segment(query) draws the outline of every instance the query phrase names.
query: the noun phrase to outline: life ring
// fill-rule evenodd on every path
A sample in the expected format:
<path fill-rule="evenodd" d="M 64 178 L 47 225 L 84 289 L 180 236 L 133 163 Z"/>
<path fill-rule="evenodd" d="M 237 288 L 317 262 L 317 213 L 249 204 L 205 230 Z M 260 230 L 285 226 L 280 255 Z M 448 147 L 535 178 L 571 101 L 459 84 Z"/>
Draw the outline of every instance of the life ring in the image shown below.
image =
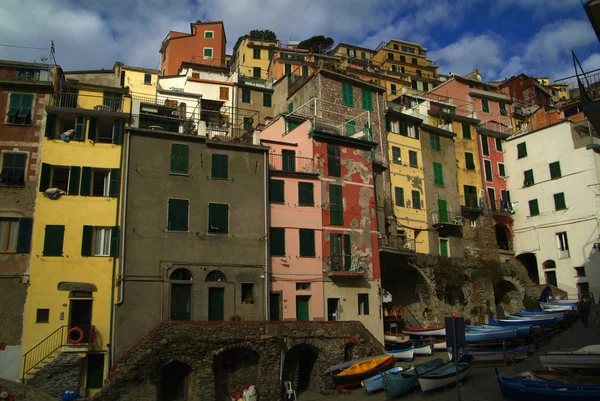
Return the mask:
<path fill-rule="evenodd" d="M 90 327 L 90 343 L 94 343 L 96 339 L 96 333 L 97 335 L 96 329 L 94 325 L 93 325 L 91 326 Z"/>
<path fill-rule="evenodd" d="M 72 344 L 78 344 L 83 341 L 84 335 L 84 333 L 82 329 L 78 327 L 74 327 L 69 330 L 67 334 L 68 342 Z"/>

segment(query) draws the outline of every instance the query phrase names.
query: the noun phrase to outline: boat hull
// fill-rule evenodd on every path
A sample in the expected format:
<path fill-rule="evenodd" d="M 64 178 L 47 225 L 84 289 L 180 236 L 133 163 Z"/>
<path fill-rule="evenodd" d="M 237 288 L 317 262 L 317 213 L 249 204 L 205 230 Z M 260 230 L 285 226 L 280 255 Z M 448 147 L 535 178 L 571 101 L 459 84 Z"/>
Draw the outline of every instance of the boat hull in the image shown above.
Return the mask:
<path fill-rule="evenodd" d="M 402 361 L 409 362 L 413 360 L 414 358 L 414 346 L 410 346 L 409 348 L 399 349 L 395 350 L 393 349 L 387 350 L 387 354 L 392 356 L 398 361 Z"/>
<path fill-rule="evenodd" d="M 334 365 L 325 370 L 323 374 L 325 375 L 329 375 L 329 374 L 333 375 L 338 373 L 350 367 L 351 366 L 364 361 L 375 358 L 380 357 L 387 356 L 385 355 L 378 355 L 380 356 L 372 357 L 368 357 L 360 358 L 355 360 L 349 361 Z"/>
<path fill-rule="evenodd" d="M 363 386 L 368 393 L 373 393 L 384 389 L 384 378 L 387 376 L 399 373 L 403 371 L 403 367 L 395 367 L 383 372 L 379 373 L 372 377 L 364 380 L 361 382 L 362 388 Z"/>
<path fill-rule="evenodd" d="M 540 354 L 539 356 L 541 364 L 545 367 L 558 367 L 581 368 L 600 368 L 600 354 L 586 354 L 560 353 L 554 353 Z"/>
<path fill-rule="evenodd" d="M 408 371 L 395 374 L 387 375 L 384 379 L 384 387 L 387 398 L 393 398 L 401 396 L 410 392 L 418 385 L 418 382 L 415 371 Z"/>
<path fill-rule="evenodd" d="M 433 347 L 434 347 L 434 351 L 446 351 L 447 347 L 447 342 L 445 341 L 441 341 L 439 342 L 434 342 Z"/>
<path fill-rule="evenodd" d="M 425 344 L 421 345 L 415 345 L 414 348 L 414 355 L 417 356 L 423 356 L 432 355 L 433 349 L 433 345 L 431 344 Z"/>
<path fill-rule="evenodd" d="M 503 362 L 505 358 L 512 359 L 524 359 L 529 353 L 529 346 L 523 346 L 521 347 L 513 347 L 505 350 L 501 348 L 490 348 L 492 349 L 484 348 L 472 348 L 468 347 L 462 349 L 462 355 L 471 355 L 474 359 L 473 363 L 478 363 Z M 451 347 L 448 350 L 449 359 L 452 359 Z"/>
<path fill-rule="evenodd" d="M 385 342 L 396 343 L 405 343 L 409 341 L 411 336 L 407 335 L 403 335 L 401 334 L 397 336 L 393 335 L 389 335 L 387 334 L 385 335 L 384 336 L 384 340 Z"/>
<path fill-rule="evenodd" d="M 560 310 L 575 310 L 577 306 L 575 305 L 577 304 L 562 304 L 546 302 L 540 302 L 540 307 L 545 310 L 555 310 L 553 309 Z"/>
<path fill-rule="evenodd" d="M 499 377 L 498 382 L 500 386 L 502 395 L 508 399 L 516 401 L 566 401 L 570 400 L 589 401 L 600 399 L 600 385 L 584 385 L 561 383 L 533 380 L 526 378 L 505 378 Z"/>
<path fill-rule="evenodd" d="M 444 336 L 446 335 L 445 328 L 432 328 L 418 329 L 414 328 L 410 329 L 410 328 L 402 331 L 403 335 L 404 334 L 415 336 Z"/>
<path fill-rule="evenodd" d="M 418 381 L 423 393 L 427 394 L 443 388 L 452 386 L 456 384 L 456 372 L 454 362 L 449 362 L 439 368 L 422 375 L 418 375 Z M 471 365 L 467 363 L 459 363 L 458 375 L 459 381 L 467 378 L 471 367 Z"/>
<path fill-rule="evenodd" d="M 391 368 L 395 362 L 394 358 L 390 356 L 375 367 L 369 370 L 362 372 L 358 372 L 355 374 L 343 374 L 347 372 L 345 371 L 340 374 L 332 376 L 334 384 L 338 390 L 354 388 L 360 386 L 362 381 Z M 347 369 L 352 369 L 355 365 Z M 364 361 L 363 364 L 369 361 Z"/>
<path fill-rule="evenodd" d="M 500 340 L 513 339 L 517 337 L 517 328 L 508 328 L 501 330 L 478 330 L 470 331 L 470 330 L 465 333 L 465 338 L 467 342 L 480 342 L 485 341 Z"/>
<path fill-rule="evenodd" d="M 488 319 L 490 325 L 499 326 L 548 326 L 554 324 L 556 318 L 546 318 L 531 320 L 520 320 L 500 319 L 497 321 L 490 316 Z"/>

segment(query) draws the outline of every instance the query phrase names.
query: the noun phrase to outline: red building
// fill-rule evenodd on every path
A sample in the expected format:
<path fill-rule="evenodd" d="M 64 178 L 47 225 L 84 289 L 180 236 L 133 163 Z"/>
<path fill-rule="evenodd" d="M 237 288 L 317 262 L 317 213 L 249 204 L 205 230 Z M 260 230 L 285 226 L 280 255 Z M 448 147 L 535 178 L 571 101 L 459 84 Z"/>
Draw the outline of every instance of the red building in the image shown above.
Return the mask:
<path fill-rule="evenodd" d="M 534 78 L 532 78 L 524 74 L 512 77 L 499 84 L 498 88 L 505 93 L 509 95 L 510 98 L 523 102 L 530 105 L 547 105 L 552 103 L 552 95 Z"/>

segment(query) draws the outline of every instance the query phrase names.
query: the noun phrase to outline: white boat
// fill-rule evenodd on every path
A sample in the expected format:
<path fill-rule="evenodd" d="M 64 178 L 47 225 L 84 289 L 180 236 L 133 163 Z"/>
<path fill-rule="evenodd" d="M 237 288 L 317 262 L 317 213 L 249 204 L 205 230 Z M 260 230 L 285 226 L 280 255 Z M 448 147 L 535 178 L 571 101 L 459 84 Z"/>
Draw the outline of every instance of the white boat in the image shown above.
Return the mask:
<path fill-rule="evenodd" d="M 414 358 L 414 351 L 415 349 L 412 343 L 409 347 L 397 349 L 389 348 L 387 349 L 387 353 L 388 355 L 392 355 L 395 359 L 397 361 L 412 361 Z"/>
<path fill-rule="evenodd" d="M 414 345 L 414 354 L 415 356 L 432 355 L 433 349 L 433 344 L 429 343 L 428 344 L 424 344 Z"/>
<path fill-rule="evenodd" d="M 507 316 L 507 319 L 514 320 L 540 320 L 544 318 L 548 318 L 551 317 L 555 318 L 557 322 L 560 321 L 564 321 L 564 312 L 560 312 L 556 313 L 549 313 L 541 315 L 529 315 Z"/>
<path fill-rule="evenodd" d="M 403 329 L 402 333 L 407 335 L 418 336 L 445 336 L 446 334 L 445 328 L 408 328 L 404 330 Z"/>
<path fill-rule="evenodd" d="M 398 343 L 404 343 L 408 341 L 409 341 L 410 337 L 409 335 L 402 335 L 404 334 L 395 335 L 385 334 L 384 336 L 384 340 L 385 342 Z"/>
<path fill-rule="evenodd" d="M 557 367 L 580 368 L 600 368 L 600 345 L 590 345 L 576 350 L 566 350 L 552 351 L 545 353 L 539 355 L 540 361 L 544 367 Z"/>
<path fill-rule="evenodd" d="M 565 304 L 576 304 L 580 302 L 580 300 L 578 299 L 550 299 L 546 302 L 552 303 Z"/>
<path fill-rule="evenodd" d="M 434 351 L 446 351 L 447 347 L 447 345 L 446 341 L 442 341 L 440 342 L 434 342 L 433 347 L 434 347 Z"/>
<path fill-rule="evenodd" d="M 423 393 L 429 393 L 442 388 L 456 384 L 456 367 L 455 362 L 451 361 L 438 368 L 428 372 L 422 375 L 418 375 L 418 380 Z M 458 364 L 459 380 L 463 380 L 468 376 L 471 365 L 470 363 L 460 362 Z"/>
<path fill-rule="evenodd" d="M 545 310 L 548 309 L 564 311 L 569 311 L 576 310 L 576 305 L 569 304 L 565 304 L 546 302 L 540 302 L 540 307 Z"/>

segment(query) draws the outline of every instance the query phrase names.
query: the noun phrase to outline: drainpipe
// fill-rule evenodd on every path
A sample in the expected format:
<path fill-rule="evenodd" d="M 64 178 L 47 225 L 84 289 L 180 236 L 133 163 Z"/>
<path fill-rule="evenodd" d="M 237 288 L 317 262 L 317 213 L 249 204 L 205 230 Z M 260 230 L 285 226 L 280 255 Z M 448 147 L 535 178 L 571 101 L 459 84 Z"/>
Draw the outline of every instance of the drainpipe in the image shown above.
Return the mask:
<path fill-rule="evenodd" d="M 269 281 L 268 277 L 269 269 L 269 254 L 268 250 L 269 236 L 268 218 L 269 214 L 268 192 L 268 178 L 267 169 L 268 163 L 267 156 L 267 152 L 264 152 L 264 194 L 265 216 L 265 278 L 264 282 L 265 288 L 265 320 L 269 322 Z"/>

